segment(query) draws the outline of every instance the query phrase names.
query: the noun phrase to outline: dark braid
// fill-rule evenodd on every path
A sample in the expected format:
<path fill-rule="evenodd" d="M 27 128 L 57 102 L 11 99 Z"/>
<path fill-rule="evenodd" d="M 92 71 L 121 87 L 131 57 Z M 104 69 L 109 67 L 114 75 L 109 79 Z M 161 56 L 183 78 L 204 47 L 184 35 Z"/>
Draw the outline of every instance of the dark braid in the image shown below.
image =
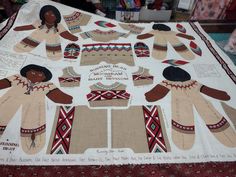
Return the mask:
<path fill-rule="evenodd" d="M 56 22 L 55 21 L 54 27 L 56 30 L 56 32 L 60 32 L 59 31 L 57 27 L 58 27 L 58 23 Z"/>

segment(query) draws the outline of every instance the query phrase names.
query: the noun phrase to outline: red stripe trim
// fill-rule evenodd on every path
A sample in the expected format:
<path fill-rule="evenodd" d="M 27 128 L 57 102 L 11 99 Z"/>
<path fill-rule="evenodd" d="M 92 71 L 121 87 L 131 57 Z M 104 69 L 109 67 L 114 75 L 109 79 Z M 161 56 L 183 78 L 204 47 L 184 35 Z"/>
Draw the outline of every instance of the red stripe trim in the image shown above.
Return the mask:
<path fill-rule="evenodd" d="M 22 133 L 20 134 L 28 134 L 37 133 L 45 130 L 46 129 L 46 125 L 45 124 L 37 128 L 33 129 L 27 129 L 21 128 L 20 132 Z"/>
<path fill-rule="evenodd" d="M 200 37 L 204 42 L 210 51 L 215 57 L 215 58 L 221 65 L 223 69 L 224 71 L 225 69 L 226 74 L 230 77 L 232 81 L 236 84 L 236 76 L 228 66 L 228 65 L 218 53 L 213 47 L 211 43 L 203 34 L 193 22 L 190 22 L 190 24 L 193 29 Z"/>
<path fill-rule="evenodd" d="M 94 44 L 84 44 L 83 47 L 94 46 L 107 45 L 105 46 L 114 45 L 124 45 L 131 46 L 131 43 L 98 43 Z"/>
<path fill-rule="evenodd" d="M 0 31 L 0 40 L 6 35 L 13 25 L 17 17 L 18 13 L 17 11 L 16 13 L 11 16 L 8 20 L 6 24 Z"/>
<path fill-rule="evenodd" d="M 191 131 L 189 132 L 195 131 L 195 127 L 193 126 L 187 126 L 180 124 L 173 120 L 172 121 L 172 126 L 178 129 L 186 131 Z"/>

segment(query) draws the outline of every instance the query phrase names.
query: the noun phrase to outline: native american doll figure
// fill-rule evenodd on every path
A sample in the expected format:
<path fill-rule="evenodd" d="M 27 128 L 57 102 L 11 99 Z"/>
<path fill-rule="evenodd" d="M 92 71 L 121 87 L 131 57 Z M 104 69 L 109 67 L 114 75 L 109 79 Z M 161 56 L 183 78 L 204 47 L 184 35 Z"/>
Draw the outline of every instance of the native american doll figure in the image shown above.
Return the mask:
<path fill-rule="evenodd" d="M 40 20 L 30 25 L 20 26 L 19 26 L 13 29 L 16 31 L 35 30 L 29 36 L 25 38 L 14 46 L 14 50 L 21 53 L 26 52 L 30 52 L 38 46 L 41 42 L 46 41 L 46 51 L 48 59 L 57 60 L 62 58 L 62 56 L 60 38 L 60 36 L 71 41 L 77 41 L 78 37 L 75 36 L 68 32 L 60 23 L 61 19 L 61 15 L 57 8 L 54 8 L 56 7 L 49 5 L 47 5 L 41 8 L 39 16 L 40 16 Z"/>
<path fill-rule="evenodd" d="M 194 54 L 177 38 L 180 37 L 187 39 L 192 40 L 196 39 L 192 36 L 181 33 L 177 33 L 173 31 L 171 31 L 171 28 L 166 25 L 162 24 L 154 24 L 152 28 L 154 29 L 148 33 L 140 35 L 137 36 L 137 39 L 146 39 L 154 36 L 154 41 L 152 53 L 152 56 L 157 59 L 163 59 L 166 57 L 168 49 L 167 47 L 167 43 L 169 42 L 178 54 L 185 59 L 190 60 L 195 58 Z"/>
<path fill-rule="evenodd" d="M 52 74 L 47 68 L 36 65 L 27 65 L 21 69 L 20 74 L 13 75 L 4 79 L 0 80 L 0 89 L 10 88 L 0 99 L 0 136 L 2 135 L 12 117 L 14 116 L 18 109 L 22 106 L 22 115 L 20 135 L 21 137 L 21 145 L 24 152 L 28 154 L 34 154 L 40 151 L 43 147 L 45 143 L 46 120 L 45 119 L 46 114 L 45 111 L 45 96 L 46 96 L 55 103 L 68 104 L 72 103 L 72 97 L 64 93 L 60 90 L 52 83 L 48 81 L 52 78 Z"/>
<path fill-rule="evenodd" d="M 191 80 L 189 73 L 182 69 L 177 67 L 169 66 L 163 71 L 163 75 L 166 79 L 145 94 L 147 101 L 152 102 L 159 100 L 166 96 L 171 91 L 171 98 L 172 120 L 172 139 L 176 146 L 184 150 L 190 149 L 193 146 L 195 137 L 195 130 L 194 121 L 193 106 L 195 107 L 198 113 L 205 122 L 207 127 L 214 136 L 224 145 L 230 147 L 236 147 L 236 133 L 230 125 L 228 121 L 224 118 L 202 94 L 207 95 L 216 99 L 223 100 L 225 101 L 230 99 L 230 97 L 226 92 L 211 88 L 201 84 L 195 80 Z"/>

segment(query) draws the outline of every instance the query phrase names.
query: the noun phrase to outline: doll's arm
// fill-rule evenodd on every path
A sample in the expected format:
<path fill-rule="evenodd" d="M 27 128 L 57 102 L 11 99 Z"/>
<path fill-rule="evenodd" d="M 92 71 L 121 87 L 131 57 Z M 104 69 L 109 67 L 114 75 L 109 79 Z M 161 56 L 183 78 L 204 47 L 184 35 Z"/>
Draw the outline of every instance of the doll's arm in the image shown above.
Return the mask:
<path fill-rule="evenodd" d="M 22 31 L 35 29 L 36 28 L 32 25 L 25 25 L 23 26 L 19 26 L 14 28 L 13 30 L 16 31 Z"/>
<path fill-rule="evenodd" d="M 220 100 L 224 100 L 225 101 L 230 100 L 230 96 L 224 91 L 219 90 L 205 86 L 204 84 L 200 89 L 200 93 L 201 92 L 209 96 Z"/>
<path fill-rule="evenodd" d="M 167 95 L 169 91 L 169 89 L 159 84 L 157 85 L 152 89 L 146 93 L 145 94 L 146 100 L 149 102 L 153 102 L 161 99 Z"/>
<path fill-rule="evenodd" d="M 11 82 L 7 79 L 6 78 L 1 80 L 0 81 L 0 89 L 4 89 L 10 87 L 11 87 Z"/>
<path fill-rule="evenodd" d="M 57 88 L 53 90 L 52 89 L 49 93 L 48 92 L 46 96 L 54 102 L 56 103 L 67 104 L 71 104 L 72 102 L 73 97 L 61 91 L 61 90 Z"/>
<path fill-rule="evenodd" d="M 138 34 L 137 39 L 142 39 L 140 40 L 145 39 L 155 36 L 154 35 L 149 33 L 144 33 L 146 34 L 139 35 Z"/>
<path fill-rule="evenodd" d="M 184 34 L 182 33 L 177 33 L 176 36 L 184 38 L 190 40 L 195 40 L 195 38 L 193 36 Z"/>
<path fill-rule="evenodd" d="M 64 32 L 60 33 L 60 36 L 71 41 L 77 41 L 78 39 L 78 37 L 72 34 L 67 31 L 62 31 Z"/>

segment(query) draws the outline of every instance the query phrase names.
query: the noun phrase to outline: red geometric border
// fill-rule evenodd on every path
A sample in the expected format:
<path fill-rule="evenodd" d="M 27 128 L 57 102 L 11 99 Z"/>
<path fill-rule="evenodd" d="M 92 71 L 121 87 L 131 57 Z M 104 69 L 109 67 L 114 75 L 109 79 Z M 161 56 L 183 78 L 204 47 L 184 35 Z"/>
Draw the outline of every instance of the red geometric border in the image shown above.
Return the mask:
<path fill-rule="evenodd" d="M 6 24 L 0 31 L 0 40 L 4 37 L 11 28 L 13 25 L 15 21 L 18 14 L 18 12 L 17 12 L 13 14 L 8 20 Z"/>

